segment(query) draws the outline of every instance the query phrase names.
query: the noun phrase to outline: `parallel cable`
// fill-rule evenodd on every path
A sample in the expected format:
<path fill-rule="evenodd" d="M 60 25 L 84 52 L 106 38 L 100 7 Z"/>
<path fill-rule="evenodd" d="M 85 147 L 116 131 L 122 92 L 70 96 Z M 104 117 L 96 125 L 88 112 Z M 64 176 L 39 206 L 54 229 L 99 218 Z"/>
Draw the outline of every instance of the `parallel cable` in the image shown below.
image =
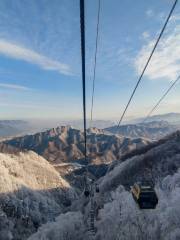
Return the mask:
<path fill-rule="evenodd" d="M 175 1 L 166 20 L 164 25 L 160 33 L 149 57 L 147 61 L 139 78 L 132 93 L 128 102 L 120 119 L 117 126 L 116 132 L 117 132 L 121 124 L 123 119 L 130 104 L 139 85 L 146 70 L 152 57 L 157 46 L 163 34 L 166 27 L 173 12 L 175 8 L 178 1 L 179 0 L 175 0 Z"/>
<path fill-rule="evenodd" d="M 98 3 L 98 14 L 97 19 L 96 34 L 96 44 L 95 49 L 94 64 L 93 79 L 92 93 L 91 108 L 90 126 L 92 125 L 93 115 L 94 99 L 95 85 L 96 73 L 97 57 L 98 42 L 99 34 L 99 28 L 100 16 L 101 0 L 99 0 Z"/>
<path fill-rule="evenodd" d="M 85 59 L 85 19 L 85 11 L 84 0 L 80 0 L 80 18 L 81 42 L 81 49 L 82 67 L 82 81 L 83 99 L 83 114 L 84 132 L 84 153 L 85 161 L 87 161 L 87 141 L 86 124 L 86 82 Z"/>
<path fill-rule="evenodd" d="M 85 24 L 84 17 L 85 19 L 84 8 L 84 0 L 80 0 L 80 15 L 81 33 L 81 46 L 82 64 L 82 77 L 83 95 L 83 106 L 84 124 L 84 136 L 85 150 L 84 154 L 85 158 L 85 161 L 87 161 L 87 141 L 86 122 L 86 84 L 85 65 Z M 90 230 L 92 234 L 92 238 L 95 234 L 94 221 L 94 211 L 93 196 L 91 196 L 92 194 L 92 184 L 90 192 L 91 190 L 90 196 L 91 200 L 90 223 Z M 91 117 L 91 121 L 92 119 L 93 101 L 94 97 L 95 81 L 96 65 L 97 47 L 98 32 L 99 26 L 99 20 L 100 0 L 99 1 L 98 20 L 97 33 L 96 42 L 95 61 L 94 71 L 93 88 L 92 100 Z M 88 171 L 88 168 L 86 168 L 86 171 Z M 86 184 L 88 184 L 87 182 L 87 178 L 86 180 Z"/>
<path fill-rule="evenodd" d="M 146 122 L 147 120 L 151 115 L 157 108 L 163 100 L 168 94 L 175 85 L 180 79 L 180 74 L 176 79 L 176 80 L 172 82 L 172 83 L 168 89 L 159 100 L 157 103 L 151 110 L 143 121 L 142 123 Z"/>
<path fill-rule="evenodd" d="M 127 104 L 119 121 L 115 131 L 115 135 L 117 133 L 120 126 L 124 117 L 129 106 L 139 85 L 147 68 L 152 57 L 159 42 L 164 32 L 166 27 L 173 12 L 177 4 L 178 0 L 175 0 L 175 1 L 172 7 L 166 20 L 160 33 L 152 50 L 148 59 L 140 76 L 138 79 L 138 80 L 132 93 Z M 107 172 L 109 171 L 111 165 L 110 163 L 109 169 L 108 167 Z"/>

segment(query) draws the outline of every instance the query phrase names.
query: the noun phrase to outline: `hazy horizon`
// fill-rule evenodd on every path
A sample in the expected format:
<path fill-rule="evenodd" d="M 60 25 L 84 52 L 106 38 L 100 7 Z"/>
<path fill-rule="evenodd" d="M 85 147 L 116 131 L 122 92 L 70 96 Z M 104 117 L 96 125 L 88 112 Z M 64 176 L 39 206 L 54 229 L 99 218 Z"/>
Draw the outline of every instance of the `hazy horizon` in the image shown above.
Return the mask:
<path fill-rule="evenodd" d="M 0 118 L 0 121 L 23 121 L 28 122 L 32 124 L 46 124 L 54 126 L 61 124 L 70 125 L 74 123 L 75 125 L 78 124 L 79 126 L 80 122 L 83 126 L 83 118 L 40 118 L 11 118 L 13 119 Z M 114 125 L 118 123 L 119 122 L 119 118 L 101 119 L 93 119 L 92 123 L 90 119 L 91 118 L 87 118 L 87 123 L 88 127 L 90 124 L 93 128 L 93 124 L 95 125 L 98 123 L 110 124 Z M 177 118 L 177 123 L 179 120 L 180 112 L 169 112 L 165 114 L 155 114 L 150 117 L 149 121 L 154 118 L 167 118 L 169 117 L 174 118 L 172 117 Z M 126 117 L 122 124 L 122 125 L 131 123 L 135 123 L 145 118 L 145 116 L 140 116 L 138 117 L 133 116 L 129 117 Z"/>

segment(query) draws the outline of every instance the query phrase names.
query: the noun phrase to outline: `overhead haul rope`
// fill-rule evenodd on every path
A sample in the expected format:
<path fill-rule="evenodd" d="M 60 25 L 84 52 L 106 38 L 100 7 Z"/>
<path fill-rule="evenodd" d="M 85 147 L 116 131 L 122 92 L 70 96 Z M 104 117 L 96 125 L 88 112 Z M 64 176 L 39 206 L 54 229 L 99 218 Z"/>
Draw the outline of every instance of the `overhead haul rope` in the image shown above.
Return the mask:
<path fill-rule="evenodd" d="M 175 85 L 180 79 L 180 75 L 175 79 L 177 80 L 173 81 L 169 88 L 167 90 L 159 100 L 157 103 L 151 110 L 143 121 L 142 123 L 146 122 L 147 120 L 157 108 L 163 100 L 168 94 Z"/>
<path fill-rule="evenodd" d="M 86 82 L 85 59 L 85 20 L 84 22 L 85 17 L 84 4 L 84 0 L 80 0 L 80 21 L 81 39 L 81 50 L 82 68 L 82 81 L 83 99 L 83 114 L 84 132 L 84 154 L 85 160 L 87 163 L 87 140 L 86 123 Z"/>
<path fill-rule="evenodd" d="M 96 73 L 97 57 L 98 42 L 99 34 L 99 28 L 100 16 L 101 0 L 98 0 L 98 12 L 97 19 L 96 34 L 96 44 L 95 48 L 94 63 L 93 78 L 92 94 L 91 107 L 91 113 L 90 122 L 90 126 L 92 126 L 93 116 L 94 99 L 95 87 Z"/>
<path fill-rule="evenodd" d="M 84 127 L 84 141 L 85 149 L 84 154 L 86 162 L 87 160 L 87 142 L 86 123 L 86 84 L 85 65 L 85 20 L 84 22 L 85 17 L 84 4 L 84 0 L 80 0 L 80 17 L 81 35 L 81 48 L 82 66 L 82 78 L 83 96 L 83 109 Z M 90 215 L 90 229 L 89 229 L 92 234 L 92 238 L 95 234 L 94 219 L 94 207 L 92 190 L 91 188 L 90 192 L 91 202 L 90 201 L 91 206 Z M 86 184 L 88 184 L 87 179 L 87 175 L 86 178 Z M 88 170 L 86 167 L 86 174 Z M 92 188 L 92 184 L 91 187 Z"/>
<path fill-rule="evenodd" d="M 117 133 L 119 128 L 121 125 L 122 121 L 131 102 L 138 87 L 141 81 L 148 66 L 154 53 L 159 42 L 165 30 L 171 16 L 177 4 L 178 0 L 175 0 L 175 1 L 171 9 L 167 18 L 159 35 L 151 52 L 145 65 L 139 78 L 138 79 L 138 80 L 132 93 L 127 104 L 119 121 L 117 126 L 116 127 L 115 134 Z M 108 171 L 111 166 L 111 163 L 107 170 Z M 113 141 L 113 138 L 112 139 Z"/>
<path fill-rule="evenodd" d="M 100 16 L 101 8 L 101 0 L 98 0 L 98 8 L 97 17 L 96 32 L 95 49 L 94 59 L 93 76 L 92 94 L 91 103 L 90 121 L 90 127 L 92 127 L 93 117 L 94 100 L 95 88 L 96 74 L 97 58 L 98 47 L 99 31 Z M 96 173 L 98 170 L 97 168 L 94 174 L 95 178 L 96 177 Z"/>
<path fill-rule="evenodd" d="M 178 1 L 179 0 L 175 0 L 175 1 L 170 11 L 168 16 L 160 33 L 157 39 L 153 48 L 147 61 L 139 78 L 131 95 L 126 106 L 120 119 L 117 126 L 116 132 L 117 132 L 121 124 L 123 119 L 130 104 L 139 85 L 142 79 L 147 68 L 152 57 L 159 42 L 169 21 L 170 18 L 175 8 Z"/>

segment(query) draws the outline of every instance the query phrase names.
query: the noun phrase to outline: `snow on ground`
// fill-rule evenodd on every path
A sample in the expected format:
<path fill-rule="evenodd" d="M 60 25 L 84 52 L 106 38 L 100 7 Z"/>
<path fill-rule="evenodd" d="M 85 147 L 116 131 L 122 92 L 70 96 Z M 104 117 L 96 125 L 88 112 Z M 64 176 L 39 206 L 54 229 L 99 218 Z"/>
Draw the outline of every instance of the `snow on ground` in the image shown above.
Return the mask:
<path fill-rule="evenodd" d="M 32 233 L 37 231 L 38 227 L 49 221 L 53 221 L 65 208 L 67 204 L 70 204 L 71 200 L 74 196 L 73 190 L 70 186 L 47 161 L 33 152 L 26 152 L 28 153 L 10 154 L 0 154 L 0 240 L 17 240 L 21 239 L 24 240 L 28 238 Z"/>
<path fill-rule="evenodd" d="M 160 183 L 162 184 L 155 187 L 159 198 L 159 204 L 155 210 L 140 210 L 134 201 L 131 194 L 120 185 L 116 190 L 111 192 L 102 199 L 103 208 L 99 210 L 95 224 L 97 229 L 95 240 L 149 240 L 175 240 L 180 239 L 180 195 L 180 171 L 172 176 L 168 176 Z M 54 223 L 47 224 L 41 227 L 36 234 L 32 235 L 29 240 L 83 240 L 87 239 L 87 229 L 83 221 L 83 215 L 79 212 L 69 212 L 58 217 Z"/>

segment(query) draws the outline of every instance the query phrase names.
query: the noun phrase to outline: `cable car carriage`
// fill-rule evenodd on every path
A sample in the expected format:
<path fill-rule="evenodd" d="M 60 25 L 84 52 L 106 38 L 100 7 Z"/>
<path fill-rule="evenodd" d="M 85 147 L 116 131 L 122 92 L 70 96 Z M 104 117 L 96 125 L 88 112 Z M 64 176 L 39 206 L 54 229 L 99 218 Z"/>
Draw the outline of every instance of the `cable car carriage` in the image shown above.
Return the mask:
<path fill-rule="evenodd" d="M 91 187 L 93 180 L 94 179 L 89 178 L 91 177 L 86 175 L 84 178 L 85 185 L 84 188 L 84 193 L 85 197 L 89 197 L 90 195 L 91 193 L 92 195 L 92 191 Z"/>
<path fill-rule="evenodd" d="M 140 209 L 155 209 L 157 204 L 158 204 L 158 198 L 156 193 L 153 187 L 149 185 L 143 185 L 135 183 L 131 188 L 131 192 L 134 199 L 137 203 L 138 204 Z"/>
<path fill-rule="evenodd" d="M 98 184 L 96 184 L 95 187 L 96 193 L 99 193 L 100 191 Z"/>
<path fill-rule="evenodd" d="M 85 197 L 89 197 L 91 189 L 90 191 L 90 189 L 88 185 L 86 185 L 84 191 L 84 193 Z"/>

